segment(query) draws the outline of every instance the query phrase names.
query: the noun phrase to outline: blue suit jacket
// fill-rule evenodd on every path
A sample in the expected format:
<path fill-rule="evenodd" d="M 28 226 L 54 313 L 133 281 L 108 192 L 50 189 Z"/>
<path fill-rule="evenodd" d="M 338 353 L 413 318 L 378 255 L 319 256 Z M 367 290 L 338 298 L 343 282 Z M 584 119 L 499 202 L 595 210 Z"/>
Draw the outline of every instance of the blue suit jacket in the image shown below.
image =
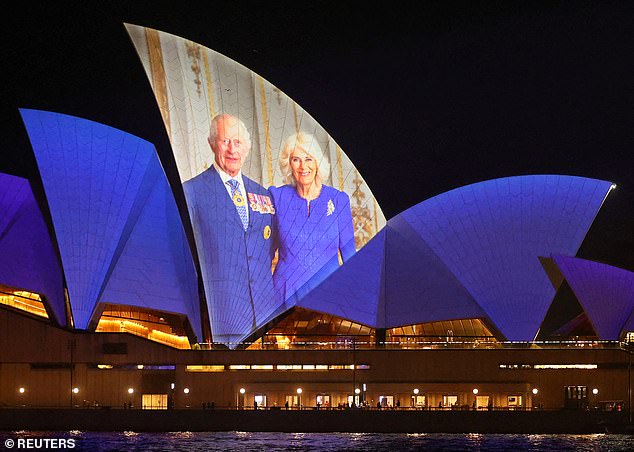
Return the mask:
<path fill-rule="evenodd" d="M 271 235 L 273 213 L 262 212 L 261 206 L 255 205 L 246 200 L 249 211 L 249 226 L 245 232 L 238 213 L 217 171 L 212 167 L 199 175 L 184 183 L 183 187 L 188 204 L 199 258 L 211 325 L 213 341 L 227 344 L 240 342 L 265 323 L 279 304 L 275 298 L 271 272 L 271 262 L 274 252 Z M 255 199 L 272 201 L 269 191 L 250 179 L 243 177 L 247 193 L 261 195 Z"/>

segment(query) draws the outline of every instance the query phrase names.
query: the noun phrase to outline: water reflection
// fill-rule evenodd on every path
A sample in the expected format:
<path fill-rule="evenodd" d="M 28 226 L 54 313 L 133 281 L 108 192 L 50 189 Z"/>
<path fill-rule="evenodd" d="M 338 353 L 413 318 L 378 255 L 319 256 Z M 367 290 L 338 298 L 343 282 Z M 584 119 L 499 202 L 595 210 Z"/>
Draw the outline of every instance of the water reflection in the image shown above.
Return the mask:
<path fill-rule="evenodd" d="M 570 435 L 438 434 L 323 433 L 268 433 L 230 432 L 216 433 L 194 432 L 141 433 L 132 431 L 120 432 L 46 432 L 16 431 L 12 432 L 0 432 L 0 444 L 9 439 L 16 441 L 20 438 L 74 438 L 76 445 L 75 450 L 106 451 L 209 451 L 362 451 L 388 450 L 409 451 L 425 450 L 438 451 L 507 451 L 511 450 L 542 451 L 569 451 L 606 452 L 634 450 L 634 436 L 610 434 Z"/>

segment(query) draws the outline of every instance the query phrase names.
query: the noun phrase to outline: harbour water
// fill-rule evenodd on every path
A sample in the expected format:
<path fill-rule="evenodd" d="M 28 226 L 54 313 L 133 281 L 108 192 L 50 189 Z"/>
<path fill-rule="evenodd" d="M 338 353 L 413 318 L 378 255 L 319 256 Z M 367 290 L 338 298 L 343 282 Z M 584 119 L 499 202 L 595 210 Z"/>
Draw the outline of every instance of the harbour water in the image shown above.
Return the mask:
<path fill-rule="evenodd" d="M 202 432 L 145 433 L 129 432 L 86 432 L 78 431 L 62 432 L 6 431 L 0 433 L 0 442 L 4 451 L 25 449 L 28 444 L 31 449 L 50 450 L 74 447 L 70 450 L 103 451 L 266 451 L 365 451 L 386 450 L 409 451 L 561 451 L 634 451 L 634 435 L 610 434 L 569 435 L 485 434 L 388 434 L 366 433 L 300 433 Z"/>

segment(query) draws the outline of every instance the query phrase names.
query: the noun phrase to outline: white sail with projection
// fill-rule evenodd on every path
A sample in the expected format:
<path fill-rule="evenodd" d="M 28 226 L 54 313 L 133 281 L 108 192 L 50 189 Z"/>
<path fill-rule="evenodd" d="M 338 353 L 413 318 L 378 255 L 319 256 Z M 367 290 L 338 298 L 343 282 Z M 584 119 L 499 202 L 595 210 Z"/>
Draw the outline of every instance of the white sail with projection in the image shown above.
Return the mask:
<path fill-rule="evenodd" d="M 227 57 L 191 41 L 163 32 L 139 26 L 126 24 L 152 87 L 167 130 L 188 206 L 198 252 L 214 341 L 230 344 L 248 339 L 274 317 L 288 309 L 372 238 L 385 224 L 385 218 L 370 189 L 352 163 L 335 141 L 309 114 L 276 87 L 252 71 Z M 308 204 L 304 198 L 299 203 L 295 185 L 286 185 L 291 168 L 289 154 L 281 152 L 290 138 L 295 143 L 290 152 L 302 148 L 314 160 L 323 188 Z M 231 189 L 222 178 L 234 176 L 223 166 L 228 162 L 218 158 L 211 145 L 235 128 L 235 136 L 223 142 L 247 151 L 238 165 L 243 181 Z"/>

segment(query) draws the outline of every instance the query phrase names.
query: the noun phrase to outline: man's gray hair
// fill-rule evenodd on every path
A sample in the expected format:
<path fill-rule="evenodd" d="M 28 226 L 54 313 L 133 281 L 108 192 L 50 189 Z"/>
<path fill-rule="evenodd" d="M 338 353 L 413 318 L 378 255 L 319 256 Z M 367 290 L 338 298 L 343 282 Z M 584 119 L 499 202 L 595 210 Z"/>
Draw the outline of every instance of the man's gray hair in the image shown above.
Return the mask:
<path fill-rule="evenodd" d="M 222 120 L 236 121 L 238 124 L 238 133 L 240 138 L 245 144 L 248 150 L 252 149 L 251 148 L 251 139 L 250 134 L 247 128 L 241 119 L 237 117 L 226 113 L 222 113 L 215 116 L 212 120 L 210 126 L 210 130 L 209 137 L 210 141 L 214 142 L 218 135 L 218 130 L 217 126 L 219 121 Z"/>

